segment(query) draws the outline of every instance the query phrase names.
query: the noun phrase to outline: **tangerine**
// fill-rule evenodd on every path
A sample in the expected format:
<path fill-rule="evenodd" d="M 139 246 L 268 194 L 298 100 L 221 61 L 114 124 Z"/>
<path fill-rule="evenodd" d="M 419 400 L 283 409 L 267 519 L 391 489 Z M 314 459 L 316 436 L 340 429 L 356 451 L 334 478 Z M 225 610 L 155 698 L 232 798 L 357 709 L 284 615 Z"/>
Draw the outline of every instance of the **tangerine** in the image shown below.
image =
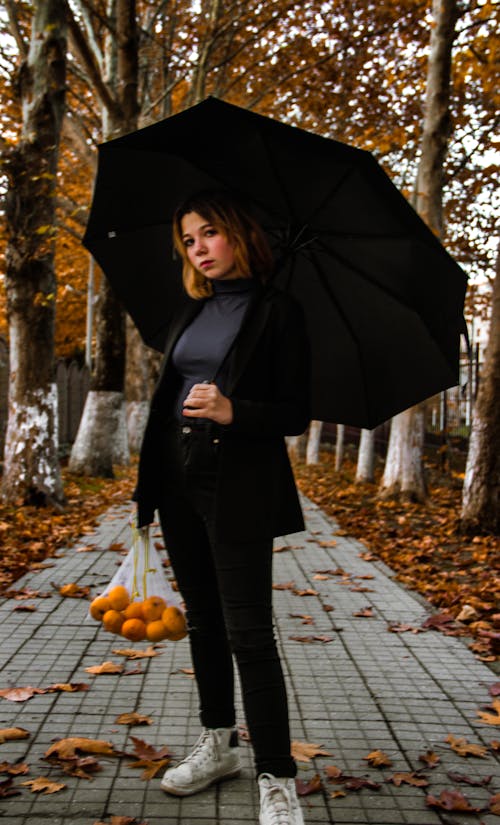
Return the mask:
<path fill-rule="evenodd" d="M 168 607 L 163 611 L 161 619 L 168 632 L 168 638 L 174 641 L 184 638 L 187 634 L 187 623 L 183 612 L 176 606 L 173 605 Z"/>
<path fill-rule="evenodd" d="M 89 611 L 92 617 L 93 618 L 98 621 L 102 621 L 104 615 L 107 611 L 111 609 L 111 605 L 108 598 L 105 596 L 99 596 L 94 599 L 90 604 Z"/>
<path fill-rule="evenodd" d="M 106 612 L 103 617 L 103 625 L 106 630 L 115 634 L 119 634 L 125 619 L 123 614 L 117 610 L 111 609 Z"/>
<path fill-rule="evenodd" d="M 132 641 L 142 641 L 146 636 L 146 624 L 140 619 L 134 618 L 125 620 L 121 628 L 121 635 Z"/>
<path fill-rule="evenodd" d="M 166 639 L 168 635 L 168 631 L 161 619 L 160 619 L 149 622 L 146 627 L 146 635 L 148 640 L 152 642 L 158 642 Z"/>
<path fill-rule="evenodd" d="M 127 588 L 122 585 L 117 585 L 110 590 L 107 595 L 112 609 L 119 611 L 123 610 L 130 604 L 130 597 Z"/>
<path fill-rule="evenodd" d="M 126 619 L 131 619 L 135 618 L 140 619 L 144 621 L 144 615 L 142 606 L 142 602 L 138 601 L 133 601 L 127 606 L 123 612 Z"/>
<path fill-rule="evenodd" d="M 161 619 L 163 611 L 166 609 L 166 601 L 161 597 L 153 595 L 145 599 L 142 606 L 144 616 L 147 622 Z"/>

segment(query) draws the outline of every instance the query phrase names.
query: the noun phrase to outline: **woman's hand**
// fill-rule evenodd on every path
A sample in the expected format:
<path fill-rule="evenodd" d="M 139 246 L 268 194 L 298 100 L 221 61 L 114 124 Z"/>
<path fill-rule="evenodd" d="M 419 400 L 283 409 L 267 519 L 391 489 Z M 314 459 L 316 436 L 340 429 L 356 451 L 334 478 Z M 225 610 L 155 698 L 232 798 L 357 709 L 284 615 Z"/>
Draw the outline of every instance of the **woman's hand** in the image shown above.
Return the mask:
<path fill-rule="evenodd" d="M 202 384 L 194 384 L 184 402 L 183 415 L 187 417 L 194 417 L 207 418 L 216 422 L 222 425 L 226 425 L 231 423 L 233 419 L 233 412 L 232 403 L 230 399 L 223 395 L 215 384 L 204 383 Z"/>

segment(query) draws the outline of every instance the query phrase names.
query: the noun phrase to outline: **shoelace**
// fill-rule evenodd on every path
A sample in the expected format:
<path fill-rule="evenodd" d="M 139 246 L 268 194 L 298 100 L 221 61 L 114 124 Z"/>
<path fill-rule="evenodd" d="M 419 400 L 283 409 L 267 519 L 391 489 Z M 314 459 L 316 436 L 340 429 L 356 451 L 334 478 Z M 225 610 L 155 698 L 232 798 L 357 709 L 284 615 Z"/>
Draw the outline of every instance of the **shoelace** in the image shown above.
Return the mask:
<path fill-rule="evenodd" d="M 188 764 L 198 761 L 199 757 L 202 756 L 202 760 L 206 761 L 207 753 L 207 745 L 211 745 L 215 753 L 216 758 L 218 758 L 218 752 L 216 736 L 212 735 L 211 731 L 207 729 L 202 733 L 190 754 L 187 755 L 179 764 L 179 766 Z M 211 739 L 211 743 L 207 742 Z"/>
<path fill-rule="evenodd" d="M 277 783 L 273 783 L 265 790 L 262 801 L 262 809 L 269 818 L 270 825 L 290 825 L 290 816 L 292 808 L 291 800 L 289 792 L 286 787 Z"/>

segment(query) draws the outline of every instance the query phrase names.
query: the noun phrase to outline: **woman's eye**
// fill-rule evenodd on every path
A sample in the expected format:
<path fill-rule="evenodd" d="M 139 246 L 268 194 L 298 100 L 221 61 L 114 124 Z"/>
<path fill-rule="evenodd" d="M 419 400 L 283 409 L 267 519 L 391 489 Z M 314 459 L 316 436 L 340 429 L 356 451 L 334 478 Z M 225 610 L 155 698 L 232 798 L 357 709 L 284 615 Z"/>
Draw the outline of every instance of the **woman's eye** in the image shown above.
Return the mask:
<path fill-rule="evenodd" d="M 217 234 L 217 230 L 213 229 L 207 229 L 205 234 L 210 237 L 211 237 Z"/>
<path fill-rule="evenodd" d="M 193 242 L 192 239 L 185 239 L 184 242 L 184 246 L 187 247 L 191 246 Z"/>

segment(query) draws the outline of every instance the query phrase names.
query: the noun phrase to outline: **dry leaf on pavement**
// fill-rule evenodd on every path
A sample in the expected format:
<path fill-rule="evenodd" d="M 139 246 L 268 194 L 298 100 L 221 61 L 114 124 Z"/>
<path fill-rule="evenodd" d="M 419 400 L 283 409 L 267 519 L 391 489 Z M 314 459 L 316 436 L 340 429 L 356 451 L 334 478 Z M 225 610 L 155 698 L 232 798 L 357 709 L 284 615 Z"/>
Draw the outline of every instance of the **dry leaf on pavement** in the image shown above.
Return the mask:
<path fill-rule="evenodd" d="M 12 796 L 18 795 L 22 792 L 16 787 L 13 787 L 13 777 L 8 777 L 7 779 L 0 781 L 0 798 L 6 798 Z"/>
<path fill-rule="evenodd" d="M 493 709 L 494 713 L 483 711 L 476 711 L 481 720 L 482 724 L 496 725 L 500 725 L 500 699 L 495 699 L 489 707 Z"/>
<path fill-rule="evenodd" d="M 393 783 L 393 784 L 398 787 L 403 783 L 418 787 L 425 787 L 429 785 L 429 782 L 425 778 L 420 776 L 415 772 L 407 773 L 409 772 L 396 772 L 385 781 Z"/>
<path fill-rule="evenodd" d="M 29 771 L 29 767 L 27 763 L 14 763 L 4 762 L 0 764 L 0 773 L 4 773 L 8 774 L 12 776 L 21 775 L 26 775 Z"/>
<path fill-rule="evenodd" d="M 112 653 L 119 655 L 125 656 L 129 659 L 137 659 L 141 658 L 154 657 L 162 654 L 156 650 L 156 646 L 150 645 L 145 649 L 135 649 L 131 648 L 123 649 L 112 649 Z"/>
<path fill-rule="evenodd" d="M 375 767 L 388 767 L 392 766 L 392 762 L 387 754 L 380 750 L 374 750 L 362 759 L 366 761 L 372 766 Z"/>
<path fill-rule="evenodd" d="M 0 745 L 7 741 L 23 739 L 27 738 L 31 735 L 27 730 L 17 727 L 11 728 L 0 728 Z"/>
<path fill-rule="evenodd" d="M 440 763 L 441 759 L 439 755 L 429 749 L 426 753 L 419 756 L 419 761 L 423 762 L 428 768 L 434 768 Z"/>
<path fill-rule="evenodd" d="M 298 778 L 295 781 L 297 793 L 300 796 L 306 796 L 315 793 L 321 792 L 323 789 L 323 783 L 320 774 L 315 774 L 308 782 Z"/>
<path fill-rule="evenodd" d="M 60 595 L 64 597 L 77 598 L 86 598 L 90 596 L 90 586 L 79 586 L 77 583 L 73 582 L 60 586 L 57 585 L 51 582 L 52 586 L 58 591 Z"/>
<path fill-rule="evenodd" d="M 118 664 L 110 661 L 107 661 L 99 665 L 92 666 L 85 668 L 85 671 L 95 675 L 112 674 L 122 673 L 124 669 L 123 665 Z"/>
<path fill-rule="evenodd" d="M 115 723 L 119 724 L 128 725 L 149 725 L 153 723 L 151 717 L 142 715 L 136 712 L 132 712 L 130 713 L 122 713 L 115 719 Z"/>
<path fill-rule="evenodd" d="M 489 800 L 489 804 L 490 812 L 495 815 L 500 816 L 500 793 L 494 794 Z"/>
<path fill-rule="evenodd" d="M 491 783 L 492 777 L 491 775 L 480 779 L 474 779 L 465 775 L 460 774 L 455 772 L 448 771 L 447 774 L 450 779 L 454 782 L 463 783 L 471 785 L 471 786 L 484 787 Z"/>
<path fill-rule="evenodd" d="M 487 748 L 481 745 L 468 743 L 464 737 L 456 737 L 449 733 L 445 740 L 456 753 L 463 757 L 474 756 L 484 758 L 487 756 Z"/>
<path fill-rule="evenodd" d="M 89 780 L 93 780 L 93 774 L 103 769 L 100 764 L 93 756 L 80 757 L 76 755 L 74 758 L 61 760 L 55 757 L 47 758 L 48 763 L 57 762 L 62 770 L 68 775 Z"/>
<path fill-rule="evenodd" d="M 312 743 L 302 742 L 295 740 L 291 742 L 291 755 L 298 761 L 309 763 L 315 756 L 333 756 L 330 752 L 322 749 L 323 745 Z"/>
<path fill-rule="evenodd" d="M 10 701 L 21 702 L 27 701 L 37 694 L 43 694 L 47 692 L 47 689 L 37 688 L 30 686 L 24 686 L 26 687 L 21 687 L 5 689 L 0 691 L 0 697 L 1 697 Z"/>
<path fill-rule="evenodd" d="M 92 825 L 148 825 L 144 822 L 139 823 L 137 819 L 133 817 L 125 816 L 117 816 L 113 815 L 107 822 L 101 821 L 95 821 Z"/>
<path fill-rule="evenodd" d="M 63 783 L 57 783 L 46 777 L 41 776 L 31 780 L 27 780 L 21 783 L 21 785 L 30 787 L 31 791 L 35 793 L 51 794 L 60 791 L 67 786 Z"/>
<path fill-rule="evenodd" d="M 99 754 L 109 756 L 117 756 L 121 754 L 115 750 L 112 743 L 102 740 L 91 739 L 82 737 L 72 737 L 59 740 L 49 747 L 45 754 L 46 757 L 57 756 L 62 759 L 73 759 L 77 754 L 77 752 Z"/>
<path fill-rule="evenodd" d="M 453 789 L 442 791 L 439 798 L 429 794 L 426 798 L 426 803 L 431 807 L 436 807 L 444 810 L 465 813 L 474 813 L 479 812 L 483 809 L 477 807 L 473 807 L 464 795 L 459 791 Z"/>

